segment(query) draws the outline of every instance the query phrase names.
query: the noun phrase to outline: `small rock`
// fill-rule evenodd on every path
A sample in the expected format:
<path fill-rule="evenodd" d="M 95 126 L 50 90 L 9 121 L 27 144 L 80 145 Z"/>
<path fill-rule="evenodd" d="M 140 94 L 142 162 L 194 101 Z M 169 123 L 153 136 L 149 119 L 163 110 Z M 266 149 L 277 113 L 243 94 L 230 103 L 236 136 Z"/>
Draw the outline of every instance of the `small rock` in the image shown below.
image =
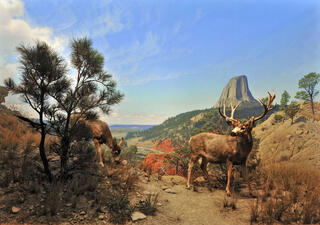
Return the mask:
<path fill-rule="evenodd" d="M 100 214 L 102 215 L 99 215 L 98 219 L 99 217 L 99 220 L 103 220 L 104 219 L 104 215 Z"/>
<path fill-rule="evenodd" d="M 169 188 L 164 190 L 166 193 L 176 194 L 176 192 Z"/>
<path fill-rule="evenodd" d="M 70 207 L 72 206 L 72 203 L 66 203 L 65 206 Z"/>
<path fill-rule="evenodd" d="M 136 221 L 139 220 L 147 218 L 146 217 L 146 215 L 140 212 L 137 211 L 135 212 L 131 215 L 132 221 Z"/>
<path fill-rule="evenodd" d="M 206 181 L 204 177 L 202 176 L 198 177 L 194 180 L 194 181 L 198 183 L 202 183 Z"/>
<path fill-rule="evenodd" d="M 129 163 L 128 162 L 127 160 L 123 160 L 122 162 L 121 160 L 121 164 L 125 166 Z"/>
<path fill-rule="evenodd" d="M 161 203 L 157 203 L 157 206 L 162 206 L 162 204 Z"/>
<path fill-rule="evenodd" d="M 13 206 L 11 210 L 12 212 L 12 213 L 16 214 L 17 213 L 21 210 L 21 208 Z"/>
<path fill-rule="evenodd" d="M 82 214 L 82 216 L 86 214 L 86 212 L 85 211 L 81 211 L 80 214 L 81 216 Z"/>

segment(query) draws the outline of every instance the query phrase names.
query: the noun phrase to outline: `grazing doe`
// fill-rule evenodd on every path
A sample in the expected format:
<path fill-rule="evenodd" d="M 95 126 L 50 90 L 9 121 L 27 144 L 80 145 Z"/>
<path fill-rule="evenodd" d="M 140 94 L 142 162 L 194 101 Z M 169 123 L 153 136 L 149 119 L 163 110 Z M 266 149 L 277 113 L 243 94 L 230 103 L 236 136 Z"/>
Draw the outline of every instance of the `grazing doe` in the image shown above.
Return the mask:
<path fill-rule="evenodd" d="M 107 123 L 95 118 L 91 119 L 89 119 L 81 117 L 79 119 L 79 114 L 73 114 L 72 116 L 71 114 L 71 119 L 76 121 L 83 122 L 84 122 L 85 126 L 89 128 L 91 132 L 93 141 L 95 145 L 97 150 L 96 154 L 98 155 L 99 159 L 99 163 L 103 168 L 104 166 L 102 157 L 101 144 L 106 144 L 110 149 L 113 157 L 117 160 L 119 155 L 121 151 L 122 146 L 124 143 L 124 138 L 121 138 L 119 145 L 113 138 L 111 132 L 107 124 Z"/>
<path fill-rule="evenodd" d="M 224 104 L 224 113 L 222 113 L 219 107 L 219 112 L 222 117 L 225 118 L 228 125 L 234 127 L 230 135 L 222 135 L 206 132 L 201 133 L 191 137 L 189 142 L 192 154 L 189 164 L 188 173 L 187 188 L 190 188 L 190 179 L 193 166 L 198 160 L 199 158 L 203 158 L 200 166 L 207 180 L 209 180 L 207 169 L 207 162 L 216 163 L 226 163 L 227 167 L 227 173 L 228 177 L 226 189 L 227 194 L 230 195 L 230 180 L 232 173 L 232 165 L 241 165 L 244 177 L 248 182 L 247 173 L 247 168 L 246 164 L 248 156 L 252 149 L 253 141 L 251 132 L 256 121 L 264 117 L 268 111 L 272 110 L 275 106 L 271 107 L 272 102 L 276 98 L 274 93 L 272 97 L 268 91 L 268 102 L 266 105 L 262 100 L 258 98 L 261 103 L 264 107 L 264 111 L 263 114 L 257 117 L 252 117 L 242 124 L 239 119 L 233 119 L 234 112 L 239 105 L 233 107 L 231 104 L 231 117 L 226 116 Z"/>

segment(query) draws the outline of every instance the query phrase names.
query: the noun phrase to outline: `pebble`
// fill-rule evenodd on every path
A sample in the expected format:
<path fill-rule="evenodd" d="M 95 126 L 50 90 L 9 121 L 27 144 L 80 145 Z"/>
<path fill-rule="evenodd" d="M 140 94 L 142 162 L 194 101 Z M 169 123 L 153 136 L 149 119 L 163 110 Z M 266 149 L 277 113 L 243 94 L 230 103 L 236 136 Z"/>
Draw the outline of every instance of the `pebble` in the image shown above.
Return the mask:
<path fill-rule="evenodd" d="M 138 220 L 145 219 L 147 216 L 144 214 L 140 212 L 136 211 L 137 212 L 134 212 L 131 216 L 132 221 L 137 221 Z"/>
<path fill-rule="evenodd" d="M 12 213 L 16 214 L 17 213 L 21 210 L 21 208 L 13 206 L 11 210 L 12 212 Z"/>
<path fill-rule="evenodd" d="M 176 194 L 176 192 L 169 188 L 167 189 L 164 190 L 164 191 L 171 194 Z"/>
<path fill-rule="evenodd" d="M 99 215 L 99 217 L 97 217 L 101 220 L 102 220 L 104 219 L 104 215 Z"/>

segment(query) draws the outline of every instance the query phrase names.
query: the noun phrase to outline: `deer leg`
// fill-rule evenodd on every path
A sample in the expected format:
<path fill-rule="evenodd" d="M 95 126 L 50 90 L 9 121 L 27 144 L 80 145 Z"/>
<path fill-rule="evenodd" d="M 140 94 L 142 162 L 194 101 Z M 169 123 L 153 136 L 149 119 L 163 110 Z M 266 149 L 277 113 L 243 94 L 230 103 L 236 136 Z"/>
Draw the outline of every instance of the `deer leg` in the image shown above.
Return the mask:
<path fill-rule="evenodd" d="M 227 162 L 227 168 L 228 172 L 227 173 L 228 177 L 226 191 L 228 196 L 230 196 L 230 182 L 232 174 L 232 162 L 228 161 Z"/>
<path fill-rule="evenodd" d="M 97 151 L 96 153 L 96 157 L 98 154 L 98 157 L 99 163 L 101 167 L 104 167 L 102 156 L 102 153 L 100 144 L 98 140 L 96 139 L 94 139 L 94 143 L 96 147 Z"/>
<path fill-rule="evenodd" d="M 251 189 L 250 181 L 249 180 L 247 168 L 246 164 L 244 165 L 242 165 L 242 174 L 244 179 L 248 186 L 249 191 L 249 195 L 250 195 L 252 194 Z"/>
<path fill-rule="evenodd" d="M 187 188 L 190 188 L 190 181 L 192 169 L 194 165 L 194 164 L 199 158 L 200 157 L 196 155 L 192 155 L 192 156 L 189 162 L 188 167 L 188 175 L 187 184 Z"/>
<path fill-rule="evenodd" d="M 200 167 L 204 174 L 209 184 L 209 190 L 212 191 L 211 184 L 210 182 L 208 173 L 207 168 L 208 160 L 204 157 L 202 157 L 202 161 Z"/>

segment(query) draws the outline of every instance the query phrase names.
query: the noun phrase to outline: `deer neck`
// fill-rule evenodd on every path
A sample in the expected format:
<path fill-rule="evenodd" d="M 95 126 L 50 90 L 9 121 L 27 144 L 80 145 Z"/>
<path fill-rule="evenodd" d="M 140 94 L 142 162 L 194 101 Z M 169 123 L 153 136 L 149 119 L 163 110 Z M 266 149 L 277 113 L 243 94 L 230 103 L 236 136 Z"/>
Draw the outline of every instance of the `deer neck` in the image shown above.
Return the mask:
<path fill-rule="evenodd" d="M 253 144 L 253 140 L 251 132 L 248 132 L 248 134 L 241 136 L 237 137 L 237 141 L 242 147 L 242 149 L 244 149 L 249 152 L 251 151 Z"/>

